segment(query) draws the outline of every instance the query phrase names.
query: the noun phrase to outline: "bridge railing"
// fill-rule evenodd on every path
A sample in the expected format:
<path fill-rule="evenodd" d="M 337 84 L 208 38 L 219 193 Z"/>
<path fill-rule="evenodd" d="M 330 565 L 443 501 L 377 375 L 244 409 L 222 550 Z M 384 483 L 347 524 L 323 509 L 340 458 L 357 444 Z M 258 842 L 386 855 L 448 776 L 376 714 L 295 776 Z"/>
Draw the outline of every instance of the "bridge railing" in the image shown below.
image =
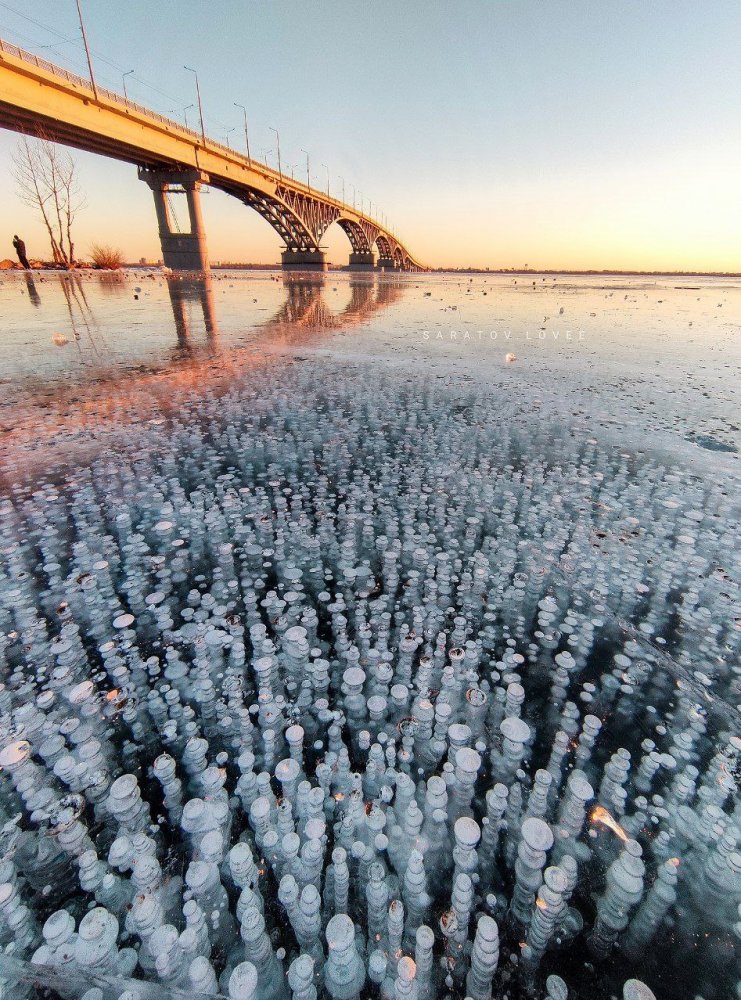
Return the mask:
<path fill-rule="evenodd" d="M 64 79 L 68 82 L 84 89 L 94 95 L 92 82 L 88 79 L 69 72 L 67 69 L 42 58 L 0 38 L 0 52 L 6 53 L 25 62 L 29 62 L 38 68 Z M 187 135 L 199 144 L 203 141 L 201 134 L 178 122 L 135 102 L 115 92 L 96 85 L 97 94 L 108 101 L 118 104 Z M 209 145 L 241 158 L 240 154 L 228 147 L 208 138 Z M 271 173 L 275 172 L 265 164 L 266 169 Z"/>
<path fill-rule="evenodd" d="M 29 62 L 41 69 L 63 77 L 68 81 L 92 91 L 91 81 L 71 73 L 67 70 L 37 56 L 19 47 L 0 38 L 0 52 L 6 53 L 24 61 Z"/>

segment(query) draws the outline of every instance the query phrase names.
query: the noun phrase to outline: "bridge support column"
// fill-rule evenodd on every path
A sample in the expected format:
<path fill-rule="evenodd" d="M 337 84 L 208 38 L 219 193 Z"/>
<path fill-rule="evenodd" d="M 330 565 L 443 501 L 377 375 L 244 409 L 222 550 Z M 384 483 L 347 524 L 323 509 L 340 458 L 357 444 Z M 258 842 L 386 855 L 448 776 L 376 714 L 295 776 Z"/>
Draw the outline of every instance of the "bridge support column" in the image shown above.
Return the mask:
<path fill-rule="evenodd" d="M 281 253 L 281 260 L 283 269 L 295 271 L 327 271 L 326 255 L 321 251 L 308 251 L 287 249 Z"/>
<path fill-rule="evenodd" d="M 153 192 L 164 264 L 173 270 L 197 272 L 209 271 L 206 237 L 200 202 L 200 186 L 209 180 L 208 175 L 198 170 L 156 170 L 140 168 L 139 177 L 147 183 Z M 178 231 L 166 196 L 172 191 L 185 193 L 189 223 L 189 232 Z"/>
<path fill-rule="evenodd" d="M 378 270 L 385 270 L 392 271 L 397 269 L 395 265 L 394 259 L 390 257 L 379 257 L 377 264 Z"/>
<path fill-rule="evenodd" d="M 349 269 L 353 271 L 372 271 L 375 267 L 375 255 L 372 250 L 368 252 L 351 252 L 349 256 Z"/>

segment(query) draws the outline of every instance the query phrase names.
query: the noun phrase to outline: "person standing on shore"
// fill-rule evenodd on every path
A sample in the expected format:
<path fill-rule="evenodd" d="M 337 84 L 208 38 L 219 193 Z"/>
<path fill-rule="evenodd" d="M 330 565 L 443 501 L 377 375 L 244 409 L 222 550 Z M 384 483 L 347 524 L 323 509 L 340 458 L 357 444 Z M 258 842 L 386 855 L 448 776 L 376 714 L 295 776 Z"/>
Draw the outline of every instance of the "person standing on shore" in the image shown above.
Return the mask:
<path fill-rule="evenodd" d="M 22 266 L 26 270 L 30 270 L 31 266 L 27 258 L 25 242 L 16 234 L 13 239 L 13 245 L 16 251 L 19 260 Z"/>

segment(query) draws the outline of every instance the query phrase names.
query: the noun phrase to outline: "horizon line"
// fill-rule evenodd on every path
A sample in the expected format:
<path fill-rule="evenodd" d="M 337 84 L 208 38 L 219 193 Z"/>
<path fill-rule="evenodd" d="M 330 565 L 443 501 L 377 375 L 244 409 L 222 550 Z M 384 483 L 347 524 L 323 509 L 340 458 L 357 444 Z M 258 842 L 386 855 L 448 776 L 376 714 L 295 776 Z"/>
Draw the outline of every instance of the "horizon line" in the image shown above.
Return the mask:
<path fill-rule="evenodd" d="M 390 275 L 419 273 L 438 274 L 485 274 L 508 275 L 627 276 L 680 277 L 714 277 L 741 278 L 741 271 L 721 271 L 606 268 L 565 268 L 469 267 L 439 266 L 426 268 L 423 272 L 410 272 L 374 269 L 365 273 Z M 162 270 L 165 266 L 161 260 L 124 262 L 119 269 L 99 268 L 86 261 L 78 261 L 73 268 L 65 268 L 46 261 L 37 267 L 31 267 L 30 271 L 52 271 L 89 270 L 101 273 L 113 273 L 117 270 L 146 268 Z M 219 261 L 210 263 L 210 270 L 284 270 L 280 262 L 229 262 Z M 0 273 L 23 270 L 20 264 L 10 258 L 5 258 L 0 261 Z M 353 273 L 347 264 L 327 263 L 328 269 Z"/>

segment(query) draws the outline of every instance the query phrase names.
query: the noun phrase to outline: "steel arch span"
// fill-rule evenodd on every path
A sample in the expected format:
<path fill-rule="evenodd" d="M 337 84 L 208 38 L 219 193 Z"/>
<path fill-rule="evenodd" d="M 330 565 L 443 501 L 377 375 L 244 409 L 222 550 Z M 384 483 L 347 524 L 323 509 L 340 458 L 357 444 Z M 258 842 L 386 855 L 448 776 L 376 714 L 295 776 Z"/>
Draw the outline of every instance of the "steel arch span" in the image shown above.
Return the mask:
<path fill-rule="evenodd" d="M 200 209 L 200 189 L 204 183 L 224 191 L 259 213 L 275 229 L 283 242 L 282 263 L 288 269 L 323 269 L 326 263 L 321 241 L 331 224 L 338 223 L 350 243 L 350 268 L 366 271 L 375 267 L 416 272 L 426 269 L 385 225 L 350 206 L 182 125 L 22 50 L 0 39 L 0 126 L 135 164 L 153 193 L 164 263 L 177 270 L 208 270 L 206 235 Z M 179 232 L 169 209 L 168 193 L 175 190 L 186 192 L 190 232 Z"/>

